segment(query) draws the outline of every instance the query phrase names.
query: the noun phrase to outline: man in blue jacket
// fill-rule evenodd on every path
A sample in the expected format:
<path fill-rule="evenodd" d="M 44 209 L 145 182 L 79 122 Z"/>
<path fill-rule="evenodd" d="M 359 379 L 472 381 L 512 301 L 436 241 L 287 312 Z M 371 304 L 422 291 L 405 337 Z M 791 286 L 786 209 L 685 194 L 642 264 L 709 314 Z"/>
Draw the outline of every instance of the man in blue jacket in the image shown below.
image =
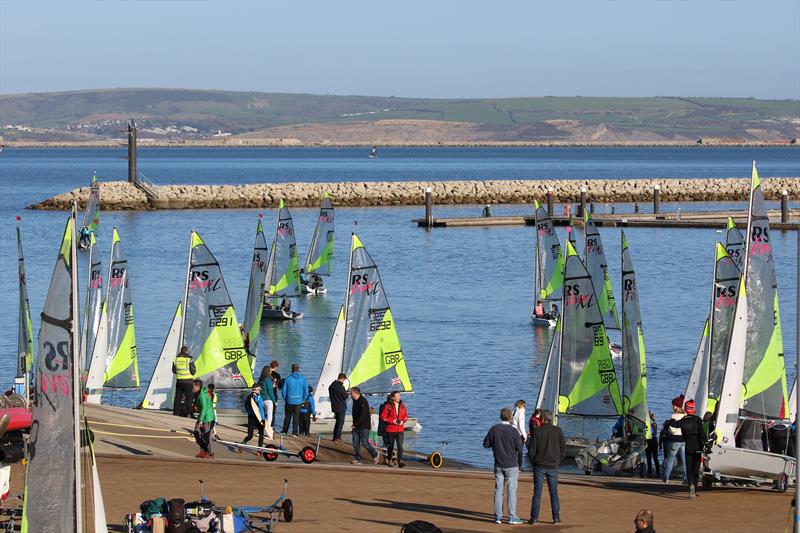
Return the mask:
<path fill-rule="evenodd" d="M 284 383 L 281 390 L 285 403 L 285 410 L 283 426 L 283 434 L 288 433 L 290 420 L 292 424 L 292 434 L 296 436 L 299 434 L 299 420 L 300 406 L 307 396 L 308 390 L 308 386 L 306 378 L 299 372 L 300 366 L 296 363 L 292 365 L 292 373 L 284 379 Z"/>

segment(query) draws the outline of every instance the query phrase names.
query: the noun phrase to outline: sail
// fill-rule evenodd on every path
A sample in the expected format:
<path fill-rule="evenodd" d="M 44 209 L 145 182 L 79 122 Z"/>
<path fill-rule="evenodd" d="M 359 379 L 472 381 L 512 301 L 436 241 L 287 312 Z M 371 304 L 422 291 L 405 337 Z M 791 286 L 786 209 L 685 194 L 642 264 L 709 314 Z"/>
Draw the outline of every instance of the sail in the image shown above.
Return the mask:
<path fill-rule="evenodd" d="M 246 337 L 245 343 L 252 363 L 255 359 L 258 338 L 260 331 L 260 327 L 268 262 L 268 250 L 261 221 L 259 218 L 255 238 L 248 291 L 246 308 L 243 326 Z"/>
<path fill-rule="evenodd" d="M 727 226 L 725 247 L 728 254 L 734 262 L 737 267 L 741 270 L 743 257 L 742 250 L 744 242 L 744 238 L 741 232 L 737 227 L 734 219 L 729 216 Z"/>
<path fill-rule="evenodd" d="M 747 293 L 747 337 L 743 378 L 742 415 L 779 420 L 786 419 L 789 413 L 787 387 L 774 261 L 769 229 L 769 222 L 759 178 L 754 162 L 752 173 L 752 186 L 746 250 L 744 261 L 745 289 Z"/>
<path fill-rule="evenodd" d="M 618 312 L 611 280 L 609 275 L 602 241 L 598 230 L 588 211 L 585 215 L 585 238 L 584 257 L 585 265 L 591 277 L 597 298 L 600 311 L 607 330 L 620 328 Z"/>
<path fill-rule="evenodd" d="M 31 533 L 68 532 L 77 530 L 79 500 L 76 496 L 76 486 L 80 473 L 76 466 L 76 444 L 75 440 L 76 422 L 74 415 L 76 396 L 73 389 L 76 347 L 74 343 L 77 314 L 73 277 L 77 275 L 75 260 L 75 237 L 74 220 L 70 219 L 66 227 L 43 309 L 38 341 L 38 356 L 36 362 L 36 379 L 25 488 L 22 523 L 22 531 Z"/>
<path fill-rule="evenodd" d="M 89 365 L 87 373 L 85 386 L 87 393 L 85 402 L 92 404 L 100 404 L 102 397 L 102 391 L 105 381 L 106 355 L 108 352 L 108 327 L 109 322 L 106 303 L 103 303 L 101 310 L 101 314 L 93 346 L 89 356 Z"/>
<path fill-rule="evenodd" d="M 628 244 L 623 231 L 621 232 L 622 250 L 621 268 L 622 272 L 622 376 L 623 413 L 638 429 L 633 432 L 643 436 L 647 439 L 651 438 L 651 425 L 649 421 L 649 413 L 647 401 L 647 377 L 645 349 L 636 277 Z"/>
<path fill-rule="evenodd" d="M 377 267 L 357 236 L 352 234 L 351 253 L 345 308 L 345 328 L 343 355 L 343 370 L 348 376 L 351 386 L 359 386 L 363 394 L 384 394 L 396 391 L 411 392 L 412 386 L 393 317 Z"/>
<path fill-rule="evenodd" d="M 128 263 L 123 254 L 119 235 L 115 226 L 112 235 L 112 242 L 111 261 L 109 270 L 106 306 L 108 321 L 108 341 L 104 381 L 107 388 L 135 388 L 139 386 L 139 377 L 134 322 L 134 315 L 128 267 Z"/>
<path fill-rule="evenodd" d="M 307 257 L 304 266 L 306 275 L 312 272 L 317 272 L 328 276 L 331 272 L 334 242 L 334 210 L 327 192 L 324 192 L 319 214 L 312 238 Z"/>
<path fill-rule="evenodd" d="M 708 395 L 709 355 L 709 318 L 705 319 L 703 333 L 695 356 L 693 366 L 684 395 L 686 400 L 695 400 L 697 412 L 704 413 L 706 408 L 703 404 Z"/>
<path fill-rule="evenodd" d="M 557 320 L 548 355 L 536 405 L 536 409 L 549 410 L 556 415 L 558 410 L 558 389 L 561 347 L 561 320 L 559 316 Z"/>
<path fill-rule="evenodd" d="M 18 258 L 19 296 L 18 352 L 17 371 L 16 376 L 21 378 L 31 371 L 34 358 L 32 324 L 30 312 L 30 306 L 27 291 L 27 282 L 25 272 L 23 252 L 20 227 L 18 225 L 17 230 Z"/>
<path fill-rule="evenodd" d="M 317 410 L 317 416 L 324 417 L 331 417 L 332 413 L 330 399 L 328 395 L 328 388 L 343 370 L 345 326 L 346 323 L 344 310 L 347 299 L 345 295 L 345 302 L 340 308 L 336 323 L 314 394 L 315 405 Z"/>
<path fill-rule="evenodd" d="M 253 383 L 252 369 L 244 346 L 234 308 L 218 262 L 197 233 L 192 231 L 189 269 L 188 273 L 184 309 L 185 314 L 182 330 L 182 345 L 189 347 L 189 353 L 196 357 L 196 377 L 206 383 L 213 382 L 218 389 L 229 389 L 251 387 Z"/>
<path fill-rule="evenodd" d="M 615 416 L 621 414 L 620 394 L 606 331 L 600 313 L 591 278 L 571 244 L 567 243 L 567 256 L 565 264 L 564 287 L 561 318 L 562 322 L 559 388 L 559 414 L 605 417 Z"/>
<path fill-rule="evenodd" d="M 301 293 L 299 277 L 299 268 L 293 224 L 291 215 L 283 200 L 281 200 L 275 237 L 273 265 L 270 272 L 269 285 L 269 292 L 272 297 L 287 296 L 299 296 Z"/>
<path fill-rule="evenodd" d="M 141 405 L 143 409 L 169 410 L 173 407 L 175 391 L 175 380 L 172 371 L 172 365 L 180 348 L 180 331 L 182 320 L 182 303 L 179 302 L 156 364 L 155 368 Z"/>
<path fill-rule="evenodd" d="M 544 300 L 556 300 L 561 298 L 564 281 L 564 256 L 553 224 L 545 208 L 535 200 L 536 246 L 536 284 L 538 292 L 538 298 Z"/>
<path fill-rule="evenodd" d="M 574 226 L 573 227 L 572 217 L 570 216 L 567 228 L 566 227 L 567 238 L 570 243 L 576 250 L 578 249 L 576 241 L 576 237 L 575 233 L 576 233 Z"/>
<path fill-rule="evenodd" d="M 795 421 L 796 414 L 797 398 L 797 385 L 798 381 L 796 376 L 793 386 L 791 390 L 789 403 L 790 415 L 789 420 L 793 422 Z"/>
<path fill-rule="evenodd" d="M 101 487 L 93 444 L 93 440 L 91 437 L 91 432 L 89 427 L 88 420 L 84 419 L 84 422 L 86 435 L 85 439 L 88 445 L 91 463 L 92 477 L 92 498 L 94 521 L 94 533 L 108 533 L 108 529 Z"/>
<path fill-rule="evenodd" d="M 99 226 L 100 212 L 100 194 L 99 187 L 97 183 L 96 175 L 93 175 L 89 199 L 83 216 L 82 227 L 88 228 L 91 232 L 96 234 Z"/>
<path fill-rule="evenodd" d="M 93 232 L 90 239 L 88 255 L 89 273 L 86 301 L 84 312 L 83 334 L 81 339 L 80 356 L 80 361 L 83 361 L 84 367 L 87 371 L 91 360 L 91 350 L 94 345 L 94 341 L 99 325 L 102 308 L 102 291 L 103 285 L 102 266 L 99 254 L 95 253 L 94 249 L 96 242 Z"/>

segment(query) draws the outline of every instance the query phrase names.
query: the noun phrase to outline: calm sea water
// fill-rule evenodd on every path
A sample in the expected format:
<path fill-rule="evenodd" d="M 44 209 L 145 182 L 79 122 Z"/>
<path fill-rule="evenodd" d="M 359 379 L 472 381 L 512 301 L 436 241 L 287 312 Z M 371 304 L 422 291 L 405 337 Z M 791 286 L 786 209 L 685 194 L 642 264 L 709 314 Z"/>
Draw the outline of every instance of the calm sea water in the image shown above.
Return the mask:
<path fill-rule="evenodd" d="M 410 220 L 422 215 L 421 207 L 337 208 L 334 274 L 326 280 L 328 295 L 300 300 L 294 305 L 307 316 L 296 323 L 265 323 L 258 353 L 259 365 L 277 358 L 285 369 L 296 360 L 312 384 L 316 381 L 343 295 L 350 231 L 357 231 L 379 268 L 396 320 L 416 393 L 409 401 L 412 414 L 420 418 L 424 428 L 409 444 L 426 452 L 449 440 L 448 455 L 483 466 L 491 464 L 491 453 L 480 448 L 484 433 L 496 421 L 498 410 L 521 398 L 534 404 L 552 332 L 531 326 L 529 317 L 533 301 L 533 228 L 522 227 L 419 229 Z M 157 183 L 234 183 L 291 180 L 305 181 L 523 178 L 680 177 L 747 177 L 751 159 L 757 159 L 761 176 L 800 176 L 798 151 L 785 148 L 545 149 L 384 149 L 377 160 L 368 160 L 364 149 L 141 149 L 139 168 Z M 263 211 L 266 227 L 274 227 L 277 210 L 102 212 L 99 245 L 106 268 L 112 226 L 117 226 L 129 261 L 135 311 L 140 370 L 145 386 L 182 293 L 190 229 L 198 231 L 219 260 L 239 314 L 243 318 L 252 245 L 258 213 Z M 13 376 L 17 334 L 15 214 L 22 216 L 28 282 L 36 332 L 66 215 L 62 212 L 25 212 L 24 206 L 87 183 L 95 169 L 100 179 L 125 179 L 124 150 L 7 150 L 0 157 L 0 289 L 4 295 L 0 309 L 0 368 L 0 383 L 10 383 Z M 639 281 L 647 356 L 651 406 L 660 421 L 669 414 L 669 400 L 684 389 L 708 307 L 714 241 L 725 236 L 706 229 L 631 228 L 626 231 Z M 794 375 L 796 312 L 796 234 L 774 232 L 774 246 L 786 353 L 790 378 Z M 316 209 L 293 209 L 299 253 L 304 258 L 316 216 Z M 614 285 L 619 292 L 619 229 L 601 229 Z M 477 206 L 435 207 L 437 216 L 477 215 Z M 144 392 L 117 395 L 113 402 L 133 406 Z M 531 206 L 496 206 L 495 213 L 531 213 Z M 741 204 L 716 204 L 714 208 L 745 207 Z M 696 204 L 681 208 L 710 207 Z"/>

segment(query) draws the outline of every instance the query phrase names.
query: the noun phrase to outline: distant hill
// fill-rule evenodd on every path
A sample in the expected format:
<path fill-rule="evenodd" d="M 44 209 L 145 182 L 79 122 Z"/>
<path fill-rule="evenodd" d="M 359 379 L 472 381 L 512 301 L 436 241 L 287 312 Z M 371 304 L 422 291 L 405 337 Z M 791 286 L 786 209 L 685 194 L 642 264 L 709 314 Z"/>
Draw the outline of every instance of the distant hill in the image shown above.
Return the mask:
<path fill-rule="evenodd" d="M 741 139 L 756 142 L 800 137 L 800 101 L 729 98 L 676 98 L 534 97 L 487 99 L 430 99 L 168 89 L 111 89 L 67 92 L 0 95 L 0 134 L 6 140 L 98 141 L 119 138 L 127 120 L 134 117 L 140 129 L 139 137 L 165 140 L 226 139 L 288 139 L 299 143 L 386 144 L 456 142 L 692 142 L 700 138 Z"/>

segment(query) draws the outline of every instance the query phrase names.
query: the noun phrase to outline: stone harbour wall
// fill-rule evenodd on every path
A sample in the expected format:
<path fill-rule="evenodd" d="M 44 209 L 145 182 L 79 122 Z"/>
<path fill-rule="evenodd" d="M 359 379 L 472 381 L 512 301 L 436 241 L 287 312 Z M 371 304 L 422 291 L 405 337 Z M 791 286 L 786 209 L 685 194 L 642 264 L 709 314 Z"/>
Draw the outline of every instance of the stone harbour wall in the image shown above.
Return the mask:
<path fill-rule="evenodd" d="M 273 208 L 283 199 L 290 207 L 318 207 L 323 191 L 329 193 L 335 206 L 368 206 L 423 205 L 426 188 L 431 188 L 433 204 L 497 204 L 530 203 L 535 198 L 544 203 L 549 189 L 553 189 L 554 201 L 558 203 L 579 201 L 582 187 L 587 188 L 587 202 L 615 203 L 652 201 L 654 187 L 659 186 L 661 201 L 741 201 L 749 198 L 749 179 L 636 179 L 439 181 L 306 183 L 297 182 L 232 185 L 170 185 L 158 186 L 159 197 L 149 201 L 144 193 L 126 181 L 100 182 L 101 206 L 102 210 Z M 84 207 L 89 195 L 87 186 L 45 200 L 28 208 L 40 210 L 68 210 L 74 200 L 80 209 Z M 766 199 L 778 200 L 783 190 L 788 191 L 789 199 L 800 199 L 800 177 L 762 179 Z"/>

